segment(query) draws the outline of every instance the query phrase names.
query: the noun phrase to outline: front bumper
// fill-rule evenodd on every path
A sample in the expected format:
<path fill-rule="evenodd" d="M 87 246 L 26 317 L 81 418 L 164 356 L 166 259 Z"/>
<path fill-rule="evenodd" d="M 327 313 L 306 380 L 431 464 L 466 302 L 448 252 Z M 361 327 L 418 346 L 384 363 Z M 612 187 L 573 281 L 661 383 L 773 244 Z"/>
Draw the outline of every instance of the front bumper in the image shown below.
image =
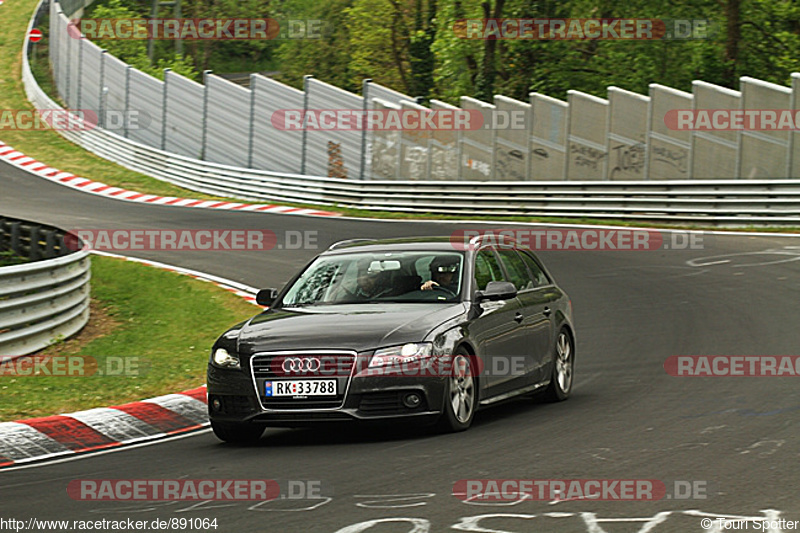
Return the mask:
<path fill-rule="evenodd" d="M 386 422 L 407 419 L 423 424 L 434 423 L 442 414 L 447 378 L 436 376 L 360 376 L 356 374 L 348 378 L 342 398 L 333 405 L 322 402 L 306 402 L 302 400 L 293 405 L 291 399 L 271 403 L 257 393 L 258 383 L 248 369 L 237 370 L 221 369 L 209 364 L 207 376 L 209 415 L 212 421 L 244 423 L 249 422 L 275 427 L 294 427 L 334 422 L 382 421 Z M 410 395 L 416 395 L 420 400 L 419 404 L 412 407 L 402 401 Z"/>

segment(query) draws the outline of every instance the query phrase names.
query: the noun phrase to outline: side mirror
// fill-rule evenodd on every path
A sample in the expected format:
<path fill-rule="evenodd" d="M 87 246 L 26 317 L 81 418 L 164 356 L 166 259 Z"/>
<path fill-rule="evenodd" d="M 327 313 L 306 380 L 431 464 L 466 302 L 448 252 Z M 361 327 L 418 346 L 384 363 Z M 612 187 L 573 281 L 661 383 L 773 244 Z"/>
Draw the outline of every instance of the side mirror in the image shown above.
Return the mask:
<path fill-rule="evenodd" d="M 268 288 L 259 290 L 256 296 L 256 303 L 262 306 L 268 307 L 272 305 L 275 300 L 277 299 L 279 292 L 276 288 Z"/>
<path fill-rule="evenodd" d="M 513 283 L 504 281 L 493 281 L 487 283 L 486 289 L 483 291 L 478 291 L 475 296 L 476 303 L 484 300 L 494 301 L 514 298 L 517 294 L 517 290 Z"/>

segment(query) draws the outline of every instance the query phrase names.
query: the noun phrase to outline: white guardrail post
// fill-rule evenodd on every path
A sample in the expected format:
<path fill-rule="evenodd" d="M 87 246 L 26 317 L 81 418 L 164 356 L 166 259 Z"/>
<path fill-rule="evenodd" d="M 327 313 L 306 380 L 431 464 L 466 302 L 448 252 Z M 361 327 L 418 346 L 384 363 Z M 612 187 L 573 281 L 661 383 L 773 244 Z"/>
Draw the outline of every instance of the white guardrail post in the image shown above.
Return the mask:
<path fill-rule="evenodd" d="M 89 320 L 90 282 L 90 260 L 88 250 L 69 251 L 64 244 L 64 231 L 32 222 L 0 217 L 0 250 L 9 252 L 30 261 L 0 268 L 0 361 L 38 351 L 57 340 L 76 334 Z"/>

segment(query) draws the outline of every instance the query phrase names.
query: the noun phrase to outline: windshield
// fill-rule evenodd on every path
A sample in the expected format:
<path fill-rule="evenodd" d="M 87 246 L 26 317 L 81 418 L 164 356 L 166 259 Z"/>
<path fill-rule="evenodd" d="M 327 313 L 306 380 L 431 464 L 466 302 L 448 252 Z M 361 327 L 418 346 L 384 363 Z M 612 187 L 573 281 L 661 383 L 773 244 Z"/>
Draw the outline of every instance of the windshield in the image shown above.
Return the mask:
<path fill-rule="evenodd" d="M 283 307 L 385 302 L 453 302 L 459 300 L 462 286 L 463 254 L 450 252 L 423 251 L 342 254 L 317 258 L 294 283 L 280 302 Z"/>

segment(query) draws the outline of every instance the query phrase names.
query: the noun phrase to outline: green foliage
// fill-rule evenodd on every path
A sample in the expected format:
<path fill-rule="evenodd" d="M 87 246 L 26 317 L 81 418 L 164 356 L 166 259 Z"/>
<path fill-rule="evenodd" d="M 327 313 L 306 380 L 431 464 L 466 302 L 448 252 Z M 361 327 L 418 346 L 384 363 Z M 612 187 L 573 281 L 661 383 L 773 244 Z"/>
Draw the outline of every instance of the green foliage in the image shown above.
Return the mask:
<path fill-rule="evenodd" d="M 274 16 L 282 20 L 319 20 L 324 22 L 324 30 L 319 38 L 303 39 L 289 39 L 278 41 L 276 54 L 283 81 L 301 88 L 303 75 L 310 74 L 321 80 L 351 91 L 360 91 L 361 82 L 350 75 L 350 66 L 351 46 L 349 41 L 346 10 L 354 4 L 353 0 L 285 0 Z"/>
<path fill-rule="evenodd" d="M 224 40 L 220 41 L 204 40 L 186 41 L 185 45 L 190 56 L 194 59 L 196 68 L 200 71 L 210 69 L 221 72 L 231 72 L 228 57 L 245 58 L 251 66 L 243 71 L 258 71 L 261 64 L 270 62 L 275 45 L 273 40 Z M 181 0 L 182 17 L 189 18 L 274 18 L 268 0 Z M 160 16 L 172 16 L 170 8 L 164 8 L 165 13 Z"/>
<path fill-rule="evenodd" d="M 175 73 L 196 81 L 200 79 L 200 74 L 195 67 L 189 56 L 174 54 L 169 58 L 160 58 L 155 66 L 144 66 L 141 70 L 159 79 L 163 79 L 163 69 L 170 68 Z"/>
<path fill-rule="evenodd" d="M 430 0 L 428 6 L 427 17 L 423 17 L 422 6 L 422 0 L 417 0 L 414 30 L 410 37 L 409 48 L 409 55 L 410 75 L 408 85 L 408 90 L 411 95 L 427 98 L 434 87 L 434 81 L 433 77 L 436 60 L 432 47 L 436 34 L 436 30 L 434 22 L 437 8 L 435 0 Z"/>
<path fill-rule="evenodd" d="M 739 54 L 733 66 L 733 76 L 726 61 L 727 9 L 731 1 L 699 0 L 677 2 L 632 0 L 624 3 L 590 0 L 555 1 L 511 0 L 505 3 L 503 16 L 509 18 L 608 18 L 707 19 L 712 21 L 712 34 L 707 39 L 647 41 L 498 40 L 494 61 L 497 73 L 493 83 L 493 92 L 527 101 L 529 92 L 535 91 L 563 99 L 567 90 L 574 89 L 604 97 L 610 84 L 647 95 L 650 83 L 659 83 L 690 92 L 692 80 L 698 79 L 737 89 L 739 76 L 751 76 L 786 85 L 792 72 L 800 70 L 800 4 L 789 0 L 741 0 Z M 440 98 L 453 102 L 462 94 L 481 95 L 481 75 L 485 41 L 458 38 L 452 28 L 456 19 L 483 18 L 482 2 L 478 0 L 460 0 L 442 6 L 437 16 L 438 24 L 436 40 L 434 44 L 436 92 Z"/>
<path fill-rule="evenodd" d="M 458 98 L 463 95 L 470 95 L 475 93 L 475 79 L 477 75 L 478 59 L 481 54 L 482 41 L 459 38 L 453 28 L 457 20 L 468 18 L 482 18 L 482 13 L 477 2 L 467 2 L 471 5 L 465 6 L 465 2 L 459 0 L 446 3 L 440 7 L 435 21 L 437 25 L 436 37 L 431 46 L 433 52 L 437 60 L 437 65 L 434 71 L 437 98 L 454 104 L 458 104 Z"/>
<path fill-rule="evenodd" d="M 784 85 L 790 84 L 791 73 L 800 71 L 800 3 L 792 0 L 750 0 L 742 3 L 742 21 L 741 46 L 739 60 L 735 66 L 735 75 L 740 76 L 751 76 Z"/>
<path fill-rule="evenodd" d="M 199 78 L 191 57 L 163 50 L 163 43 L 159 43 L 155 57 L 155 64 L 151 65 L 147 52 L 147 40 L 108 39 L 110 40 L 100 40 L 96 44 L 103 47 L 111 54 L 140 70 L 162 80 L 164 76 L 163 69 L 170 68 L 175 72 L 195 80 Z M 106 2 L 95 6 L 91 14 L 92 18 L 122 19 L 127 18 L 141 18 L 142 14 L 136 10 L 135 6 L 121 0 L 109 0 Z M 169 46 L 174 47 L 174 43 L 170 42 Z"/>
<path fill-rule="evenodd" d="M 408 81 L 407 77 L 408 65 L 406 54 L 408 30 L 403 12 L 386 0 L 355 0 L 352 6 L 345 11 L 350 53 L 349 70 L 352 85 L 359 85 L 363 78 L 372 78 L 375 82 L 393 87 L 405 92 L 408 88 Z"/>
<path fill-rule="evenodd" d="M 24 258 L 9 250 L 10 251 L 0 251 L 0 267 L 9 266 L 20 264 L 24 263 L 29 262 L 29 259 Z"/>
<path fill-rule="evenodd" d="M 268 0 L 183 0 L 183 15 L 194 17 L 270 16 L 279 20 L 322 20 L 325 30 L 320 37 L 269 41 L 185 43 L 190 57 L 175 56 L 171 41 L 157 44 L 158 66 L 150 67 L 143 52 L 147 45 L 142 41 L 108 41 L 108 50 L 152 74 L 165 67 L 190 75 L 193 69 L 248 70 L 267 65 L 281 72 L 282 81 L 300 87 L 305 73 L 357 93 L 364 77 L 414 96 L 423 96 L 457 103 L 460 96 L 471 95 L 490 101 L 493 94 L 502 94 L 526 101 L 530 92 L 540 92 L 563 100 L 570 88 L 604 97 L 610 84 L 647 95 L 650 83 L 659 83 L 690 92 L 692 81 L 697 79 L 737 89 L 739 76 L 749 76 L 787 85 L 793 71 L 800 71 L 800 4 L 795 0 L 630 0 L 623 3 L 610 0 L 450 0 L 287 0 L 269 5 Z M 712 21 L 713 33 L 706 39 L 638 41 L 628 40 L 503 40 L 493 41 L 460 38 L 454 27 L 459 19 L 483 19 L 498 10 L 503 18 L 607 18 L 706 19 Z M 124 17 L 146 11 L 148 0 L 107 0 L 95 9 L 93 16 Z M 738 11 L 739 38 L 728 39 L 728 17 Z"/>

